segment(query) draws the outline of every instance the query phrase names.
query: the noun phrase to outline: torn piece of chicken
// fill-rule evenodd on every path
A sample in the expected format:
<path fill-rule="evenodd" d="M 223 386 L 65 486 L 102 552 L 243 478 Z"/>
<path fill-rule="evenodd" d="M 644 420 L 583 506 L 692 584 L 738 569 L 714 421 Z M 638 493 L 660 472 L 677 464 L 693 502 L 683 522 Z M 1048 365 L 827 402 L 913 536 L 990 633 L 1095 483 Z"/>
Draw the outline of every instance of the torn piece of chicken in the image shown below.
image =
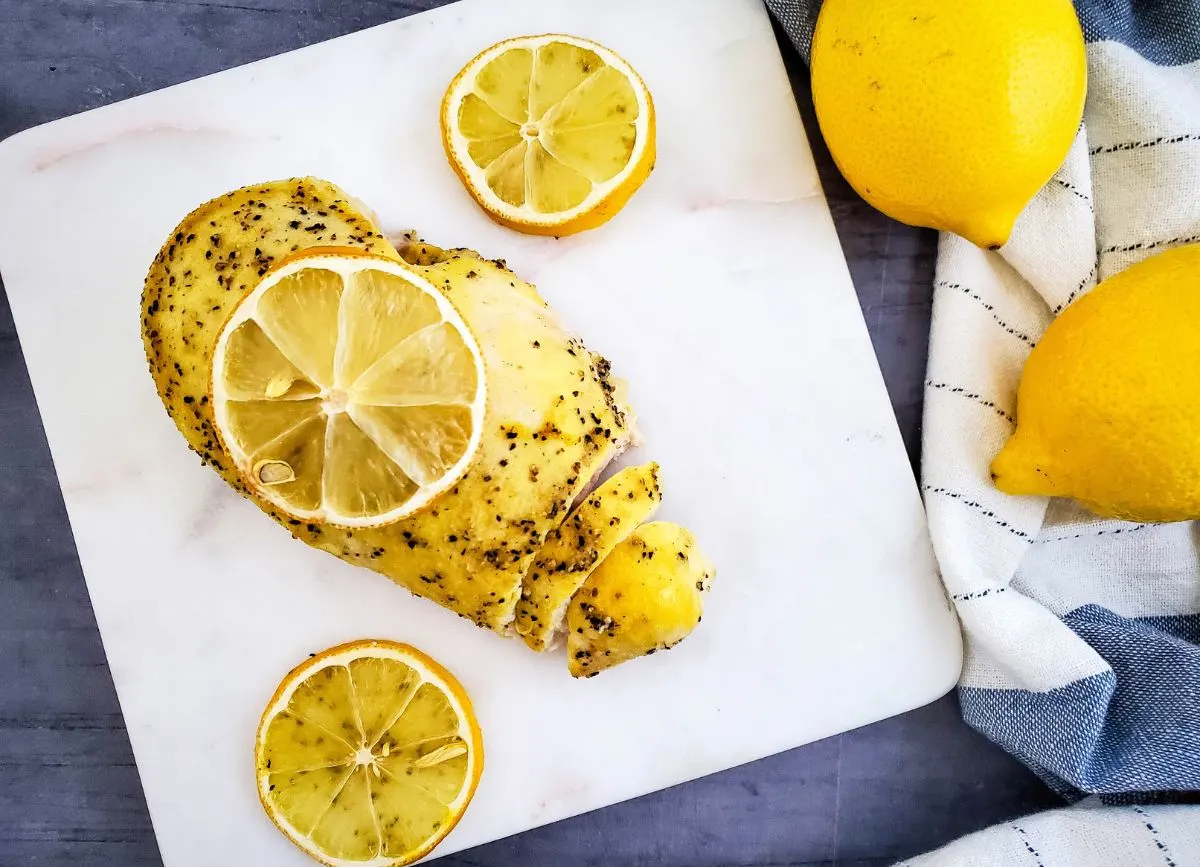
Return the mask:
<path fill-rule="evenodd" d="M 521 597 L 516 609 L 515 630 L 533 650 L 541 652 L 553 646 L 564 621 L 568 604 L 599 562 L 605 558 L 640 525 L 652 517 L 662 500 L 658 464 L 651 463 L 627 468 L 615 474 L 588 495 L 560 527 L 553 530 L 524 578 Z"/>
<path fill-rule="evenodd" d="M 672 648 L 690 634 L 702 617 L 702 595 L 710 588 L 716 569 L 699 547 L 691 531 L 669 522 L 652 522 L 637 529 L 596 568 L 569 605 L 567 617 L 568 668 L 573 677 L 589 677 L 628 660 Z"/>

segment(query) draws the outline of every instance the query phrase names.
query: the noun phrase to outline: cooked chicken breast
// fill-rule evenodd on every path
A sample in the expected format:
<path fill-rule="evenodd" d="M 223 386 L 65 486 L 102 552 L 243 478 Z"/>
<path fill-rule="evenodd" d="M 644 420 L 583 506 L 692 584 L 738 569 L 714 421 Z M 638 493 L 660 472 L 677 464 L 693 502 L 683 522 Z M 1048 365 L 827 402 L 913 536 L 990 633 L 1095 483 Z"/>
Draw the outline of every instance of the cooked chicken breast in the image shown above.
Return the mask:
<path fill-rule="evenodd" d="M 467 475 L 423 512 L 387 526 L 355 530 L 291 519 L 248 491 L 215 437 L 209 391 L 213 347 L 227 317 L 265 273 L 299 249 L 317 246 L 351 246 L 394 258 L 400 257 L 369 216 L 336 186 L 312 178 L 259 184 L 226 194 L 191 213 L 164 243 L 147 276 L 142 300 L 143 336 L 151 372 L 165 407 L 193 449 L 236 489 L 305 543 L 377 572 L 481 625 L 504 632 L 511 628 L 524 574 L 550 531 L 559 526 L 602 468 L 621 452 L 632 437 L 634 421 L 606 360 L 590 351 L 562 325 L 533 287 L 519 279 L 499 261 L 486 261 L 470 250 L 445 251 L 415 242 L 405 246 L 405 259 L 452 300 L 483 350 L 488 394 L 486 425 L 479 451 Z"/>

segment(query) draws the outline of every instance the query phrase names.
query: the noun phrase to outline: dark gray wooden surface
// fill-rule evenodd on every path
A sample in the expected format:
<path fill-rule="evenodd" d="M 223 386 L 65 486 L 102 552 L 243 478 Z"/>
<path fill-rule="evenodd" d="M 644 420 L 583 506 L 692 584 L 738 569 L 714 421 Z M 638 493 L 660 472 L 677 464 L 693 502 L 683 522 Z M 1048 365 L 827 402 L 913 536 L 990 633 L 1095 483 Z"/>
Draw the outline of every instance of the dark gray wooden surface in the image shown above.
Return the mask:
<path fill-rule="evenodd" d="M 704 867 L 708 865 L 884 865 L 1000 820 L 1058 802 L 1032 775 L 961 722 L 952 696 L 920 710 L 766 760 L 445 859 L 447 867 L 518 865 L 525 867 Z M 161 863 L 6 298 L 0 297 L 0 865 L 151 865 Z M 436 6 L 434 0 L 0 0 L 0 139 L 34 125 Z M 916 463 L 935 242 L 932 233 L 901 226 L 872 211 L 847 188 L 821 145 L 809 101 L 806 71 L 788 48 L 786 56 L 863 309 L 910 454 Z"/>

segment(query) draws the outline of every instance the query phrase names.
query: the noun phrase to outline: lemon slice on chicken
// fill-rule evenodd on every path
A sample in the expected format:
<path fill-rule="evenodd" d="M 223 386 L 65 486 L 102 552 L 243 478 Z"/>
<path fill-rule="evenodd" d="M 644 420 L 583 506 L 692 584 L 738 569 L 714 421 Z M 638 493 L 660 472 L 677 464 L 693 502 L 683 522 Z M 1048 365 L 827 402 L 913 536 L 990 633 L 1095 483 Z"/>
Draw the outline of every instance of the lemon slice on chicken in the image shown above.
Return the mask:
<path fill-rule="evenodd" d="M 321 864 L 337 866 L 400 867 L 424 857 L 451 831 L 471 801 L 483 769 L 483 740 L 468 697 L 454 676 L 415 648 L 394 642 L 366 640 L 338 646 L 310 658 L 287 675 L 264 712 L 256 737 L 255 759 L 258 793 L 268 816 L 289 839 Z"/>
<path fill-rule="evenodd" d="M 561 236 L 596 227 L 618 212 L 647 178 L 655 161 L 655 113 L 650 93 L 634 69 L 611 50 L 588 40 L 564 34 L 513 38 L 484 50 L 454 78 L 443 100 L 441 118 L 443 143 L 452 166 L 477 202 L 499 223 L 527 233 Z"/>
<path fill-rule="evenodd" d="M 485 376 L 480 350 L 464 321 L 445 296 L 403 263 L 338 247 L 304 252 L 266 275 L 227 320 L 214 350 L 211 396 L 216 431 L 246 486 L 294 520 L 360 528 L 387 524 L 419 511 L 463 476 L 479 446 L 485 405 Z"/>

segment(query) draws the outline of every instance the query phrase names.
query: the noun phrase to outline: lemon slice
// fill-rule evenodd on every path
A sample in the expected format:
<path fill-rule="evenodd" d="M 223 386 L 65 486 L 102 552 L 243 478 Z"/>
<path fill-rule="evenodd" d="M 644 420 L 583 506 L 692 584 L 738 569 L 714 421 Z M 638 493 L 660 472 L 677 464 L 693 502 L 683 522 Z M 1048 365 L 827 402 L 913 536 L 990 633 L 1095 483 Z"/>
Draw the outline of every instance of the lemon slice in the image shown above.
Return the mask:
<path fill-rule="evenodd" d="M 289 673 L 276 691 L 261 720 L 256 737 L 255 759 L 259 797 L 270 818 L 291 841 L 323 865 L 385 867 L 409 864 L 427 855 L 455 826 L 475 793 L 484 762 L 480 730 L 467 695 L 452 674 L 416 649 L 393 642 L 367 640 L 337 646 L 312 657 Z"/>
<path fill-rule="evenodd" d="M 514 38 L 485 49 L 454 78 L 443 100 L 441 115 L 443 143 L 452 166 L 477 202 L 499 223 L 524 232 L 561 236 L 596 227 L 619 211 L 650 174 L 655 158 L 655 118 L 652 97 L 638 74 L 620 56 L 593 42 L 564 34 Z"/>
<path fill-rule="evenodd" d="M 485 404 L 485 375 L 479 347 L 462 318 L 442 294 L 402 263 L 341 248 L 303 252 L 264 277 L 230 316 L 218 338 L 213 358 L 212 401 L 216 432 L 247 487 L 295 520 L 353 527 L 379 526 L 415 513 L 462 477 L 479 447 Z"/>

